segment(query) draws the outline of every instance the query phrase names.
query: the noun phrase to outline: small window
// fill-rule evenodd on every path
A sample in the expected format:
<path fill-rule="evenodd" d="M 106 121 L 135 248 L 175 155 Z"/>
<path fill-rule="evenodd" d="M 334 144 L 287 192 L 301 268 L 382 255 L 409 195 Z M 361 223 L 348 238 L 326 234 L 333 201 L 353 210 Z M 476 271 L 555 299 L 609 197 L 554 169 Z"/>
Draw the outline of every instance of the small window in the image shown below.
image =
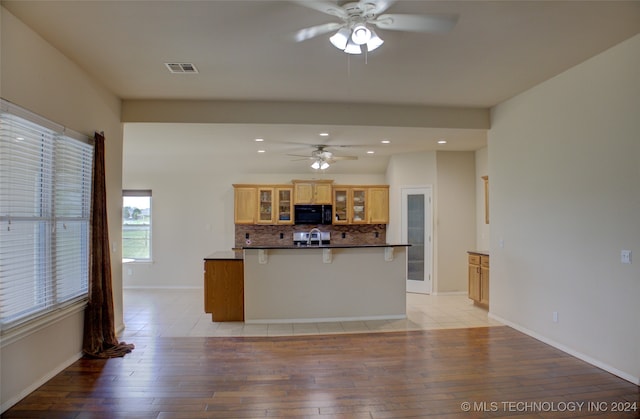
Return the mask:
<path fill-rule="evenodd" d="M 151 233 L 152 219 L 151 190 L 123 190 L 123 218 L 122 222 L 123 226 L 122 239 L 123 259 L 131 259 L 137 261 L 152 261 Z"/>

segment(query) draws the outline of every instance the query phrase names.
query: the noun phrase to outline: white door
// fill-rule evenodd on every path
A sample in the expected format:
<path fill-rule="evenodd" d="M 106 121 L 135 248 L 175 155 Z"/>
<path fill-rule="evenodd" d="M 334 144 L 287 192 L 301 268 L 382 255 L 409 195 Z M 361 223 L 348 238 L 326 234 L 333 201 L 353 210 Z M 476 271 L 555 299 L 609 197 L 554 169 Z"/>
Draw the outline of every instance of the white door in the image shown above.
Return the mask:
<path fill-rule="evenodd" d="M 412 244 L 407 249 L 407 292 L 428 294 L 432 293 L 432 189 L 428 186 L 423 187 L 407 187 L 401 189 L 402 203 L 402 243 Z"/>

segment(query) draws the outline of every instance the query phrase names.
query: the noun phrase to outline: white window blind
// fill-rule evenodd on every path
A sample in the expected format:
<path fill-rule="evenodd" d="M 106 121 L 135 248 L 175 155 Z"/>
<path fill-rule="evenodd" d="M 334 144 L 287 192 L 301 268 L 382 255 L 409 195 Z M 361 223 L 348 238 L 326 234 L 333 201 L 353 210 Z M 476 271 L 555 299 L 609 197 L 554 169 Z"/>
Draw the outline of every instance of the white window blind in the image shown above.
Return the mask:
<path fill-rule="evenodd" d="M 80 299 L 86 298 L 88 287 L 90 217 L 93 153 L 93 142 L 86 137 L 76 134 L 2 100 L 0 110 L 0 327 L 3 331 Z"/>

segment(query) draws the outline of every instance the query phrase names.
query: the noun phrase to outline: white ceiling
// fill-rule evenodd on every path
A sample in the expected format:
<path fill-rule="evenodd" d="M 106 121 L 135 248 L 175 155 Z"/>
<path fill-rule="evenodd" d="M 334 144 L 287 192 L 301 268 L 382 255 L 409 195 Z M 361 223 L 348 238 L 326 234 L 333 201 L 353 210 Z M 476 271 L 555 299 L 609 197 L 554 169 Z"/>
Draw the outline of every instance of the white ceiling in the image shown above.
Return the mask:
<path fill-rule="evenodd" d="M 297 44 L 291 37 L 298 29 L 336 20 L 335 18 L 288 1 L 3 1 L 2 5 L 122 99 L 187 99 L 331 102 L 489 108 L 547 79 L 640 32 L 640 1 L 399 1 L 392 5 L 388 13 L 457 13 L 460 19 L 453 31 L 442 35 L 377 30 L 386 43 L 368 56 L 350 56 L 333 48 L 326 35 Z M 344 127 L 261 125 L 242 126 L 228 125 L 181 125 L 181 141 L 175 141 L 174 126 L 160 130 L 151 123 L 136 127 L 136 141 L 147 142 L 153 138 L 155 153 L 175 153 L 192 138 L 208 138 L 218 152 L 243 153 L 266 171 L 296 172 L 286 153 L 303 153 L 311 147 L 296 148 L 287 142 L 349 144 L 359 146 L 334 152 L 352 155 L 375 145 L 377 158 L 341 162 L 336 164 L 355 173 L 380 172 L 389 153 L 439 149 L 474 150 L 487 143 L 484 130 L 450 130 L 422 128 Z M 165 69 L 165 62 L 191 62 L 200 70 L 196 75 L 172 75 Z M 253 139 L 260 136 L 272 142 L 268 152 L 258 157 Z M 434 144 L 436 139 L 445 137 L 450 141 L 444 149 Z M 328 141 L 319 141 L 320 130 L 332 133 Z M 393 143 L 384 149 L 378 142 L 385 137 Z M 264 155 L 278 156 L 267 161 Z"/>

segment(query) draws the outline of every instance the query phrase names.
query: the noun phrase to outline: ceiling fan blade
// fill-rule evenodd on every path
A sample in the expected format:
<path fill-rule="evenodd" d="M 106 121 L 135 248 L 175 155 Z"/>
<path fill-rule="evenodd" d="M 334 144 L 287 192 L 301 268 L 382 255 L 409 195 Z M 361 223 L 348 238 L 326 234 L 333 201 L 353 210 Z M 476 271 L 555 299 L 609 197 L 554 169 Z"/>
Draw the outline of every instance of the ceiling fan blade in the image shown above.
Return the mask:
<path fill-rule="evenodd" d="M 336 161 L 341 160 L 356 160 L 359 158 L 355 156 L 332 156 L 331 159 Z"/>
<path fill-rule="evenodd" d="M 313 159 L 316 157 L 313 157 L 306 155 L 287 154 L 285 154 L 288 156 L 293 157 L 298 157 L 301 159 L 299 160 L 306 159 Z"/>
<path fill-rule="evenodd" d="M 347 19 L 348 15 L 346 11 L 341 7 L 335 3 L 328 1 L 320 1 L 290 0 L 297 4 L 311 9 L 319 11 L 326 14 L 338 17 L 342 19 Z"/>
<path fill-rule="evenodd" d="M 302 29 L 296 32 L 294 36 L 295 41 L 299 42 L 304 41 L 323 34 L 337 30 L 343 26 L 343 24 L 332 22 Z"/>
<path fill-rule="evenodd" d="M 446 32 L 451 30 L 456 24 L 458 19 L 458 15 L 418 15 L 396 14 L 385 14 L 380 16 L 376 19 L 370 22 L 381 29 L 417 32 Z"/>
<path fill-rule="evenodd" d="M 376 15 L 378 15 L 382 13 L 386 10 L 397 1 L 395 0 L 361 0 L 359 3 L 363 9 L 371 12 Z"/>

